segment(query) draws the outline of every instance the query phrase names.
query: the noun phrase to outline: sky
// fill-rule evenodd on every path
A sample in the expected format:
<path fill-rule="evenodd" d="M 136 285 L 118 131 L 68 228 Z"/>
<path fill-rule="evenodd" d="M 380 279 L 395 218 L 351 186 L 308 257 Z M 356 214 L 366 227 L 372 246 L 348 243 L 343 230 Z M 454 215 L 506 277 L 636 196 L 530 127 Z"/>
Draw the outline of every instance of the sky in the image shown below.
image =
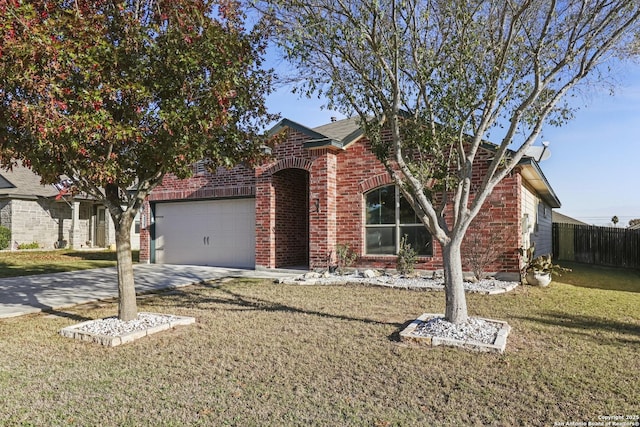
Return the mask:
<path fill-rule="evenodd" d="M 627 63 L 614 70 L 616 81 L 614 94 L 607 88 L 592 87 L 572 100 L 579 109 L 572 120 L 561 127 L 546 126 L 540 139 L 534 145 L 541 145 L 542 141 L 548 141 L 551 156 L 539 164 L 563 206 L 556 211 L 593 225 L 612 226 L 611 220 L 614 215 L 619 219 L 618 227 L 626 227 L 631 219 L 640 218 L 640 63 Z M 343 114 L 322 109 L 323 101 L 315 98 L 309 99 L 291 93 L 291 87 L 282 87 L 266 99 L 270 111 L 310 128 L 329 123 L 332 117 L 344 118 Z M 286 66 L 280 63 L 276 68 L 279 73 L 286 72 Z"/>

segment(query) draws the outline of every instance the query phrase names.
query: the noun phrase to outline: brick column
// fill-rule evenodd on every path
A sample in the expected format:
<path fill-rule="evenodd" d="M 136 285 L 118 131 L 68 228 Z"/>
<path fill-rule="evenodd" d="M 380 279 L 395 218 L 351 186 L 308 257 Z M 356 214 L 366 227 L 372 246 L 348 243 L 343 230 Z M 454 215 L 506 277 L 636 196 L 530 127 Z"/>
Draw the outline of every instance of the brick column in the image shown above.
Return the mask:
<path fill-rule="evenodd" d="M 256 214 L 255 245 L 255 264 L 256 268 L 276 268 L 275 234 L 275 191 L 271 181 L 271 174 L 267 172 L 267 168 L 256 168 L 255 210 Z"/>
<path fill-rule="evenodd" d="M 331 261 L 335 262 L 335 249 L 337 236 L 336 223 L 337 205 L 336 201 L 337 185 L 337 158 L 335 154 L 325 149 L 316 153 L 318 157 L 314 160 L 310 173 L 310 183 L 309 200 L 310 212 L 309 216 L 310 262 L 310 268 L 326 268 L 328 255 L 331 255 Z"/>
<path fill-rule="evenodd" d="M 140 245 L 139 262 L 149 264 L 151 257 L 151 243 L 150 228 L 151 226 L 150 221 L 151 215 L 150 204 L 148 200 L 144 202 L 140 211 Z"/>

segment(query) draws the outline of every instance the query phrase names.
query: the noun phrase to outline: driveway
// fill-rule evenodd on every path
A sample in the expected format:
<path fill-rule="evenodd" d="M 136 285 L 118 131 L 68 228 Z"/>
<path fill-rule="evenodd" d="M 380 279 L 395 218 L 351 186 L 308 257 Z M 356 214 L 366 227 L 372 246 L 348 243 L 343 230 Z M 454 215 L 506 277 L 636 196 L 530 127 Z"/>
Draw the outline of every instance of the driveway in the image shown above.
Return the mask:
<path fill-rule="evenodd" d="M 0 318 L 14 317 L 37 312 L 62 309 L 80 304 L 118 296 L 116 267 L 108 268 L 0 279 Z M 144 292 L 181 287 L 206 281 L 231 277 L 267 278 L 274 279 L 299 275 L 302 271 L 282 270 L 249 270 L 201 266 L 154 264 L 142 264 L 133 266 L 137 292 Z"/>

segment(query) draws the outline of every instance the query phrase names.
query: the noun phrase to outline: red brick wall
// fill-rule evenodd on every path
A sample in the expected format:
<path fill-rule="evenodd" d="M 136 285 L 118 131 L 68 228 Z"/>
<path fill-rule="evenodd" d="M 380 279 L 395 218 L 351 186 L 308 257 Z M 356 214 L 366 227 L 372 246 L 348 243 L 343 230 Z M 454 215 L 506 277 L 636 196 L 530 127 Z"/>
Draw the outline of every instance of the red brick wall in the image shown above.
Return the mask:
<path fill-rule="evenodd" d="M 306 149 L 302 146 L 309 137 L 296 131 L 290 131 L 285 141 L 274 149 L 272 161 L 253 170 L 240 166 L 231 170 L 220 169 L 216 174 L 202 174 L 187 180 L 178 180 L 171 176 L 166 177 L 162 185 L 152 192 L 149 201 L 247 196 L 256 196 L 256 265 L 269 268 L 307 264 L 313 269 L 327 266 L 327 257 L 331 255 L 335 259 L 335 246 L 339 243 L 348 243 L 358 255 L 357 267 L 395 268 L 396 256 L 368 256 L 364 254 L 364 192 L 392 183 L 387 172 L 371 151 L 369 143 L 364 139 L 352 143 L 346 150 Z M 520 245 L 520 175 L 514 173 L 497 186 L 474 225 L 483 242 L 501 241 L 495 262 L 488 266 L 489 271 L 517 272 L 519 260 L 517 249 Z M 434 240 L 432 256 L 419 258 L 417 268 L 431 270 L 442 268 L 441 248 Z M 141 260 L 148 260 L 149 235 L 143 228 L 141 235 Z M 297 220 L 305 217 L 307 211 L 309 243 L 302 243 L 299 238 L 303 233 L 303 225 Z M 473 180 L 478 183 L 487 165 L 487 161 L 479 161 Z M 308 177 L 308 192 L 303 189 L 304 177 Z M 279 209 L 284 205 L 290 205 L 290 209 Z"/>
<path fill-rule="evenodd" d="M 255 174 L 253 170 L 243 165 L 239 165 L 231 169 L 220 168 L 213 174 L 205 172 L 184 180 L 179 179 L 172 175 L 166 175 L 161 185 L 155 188 L 147 200 L 151 201 L 170 200 L 220 198 L 244 196 L 253 196 L 255 193 Z"/>
<path fill-rule="evenodd" d="M 273 160 L 257 168 L 255 172 L 256 186 L 256 266 L 268 268 L 274 268 L 284 266 L 294 266 L 309 265 L 310 242 L 302 243 L 286 236 L 278 235 L 278 231 L 286 232 L 289 225 L 281 223 L 286 220 L 286 215 L 278 215 L 278 197 L 282 203 L 287 198 L 297 201 L 297 206 L 293 209 L 300 209 L 299 216 L 303 215 L 302 209 L 303 195 L 287 194 L 287 189 L 278 184 L 295 185 L 300 182 L 286 183 L 278 178 L 282 173 L 298 182 L 304 176 L 309 184 L 312 178 L 309 173 L 317 153 L 307 150 L 302 145 L 309 138 L 302 133 L 290 131 L 285 142 L 275 147 L 273 151 Z M 308 183 L 306 193 L 306 203 L 305 207 L 308 219 L 312 208 L 310 187 Z M 305 231 L 309 236 L 311 225 L 310 218 Z M 295 228 L 299 234 L 302 230 L 302 224 L 298 223 Z M 295 194 L 303 191 L 299 187 Z M 305 255 L 306 261 L 302 258 L 301 252 Z"/>
<path fill-rule="evenodd" d="M 392 181 L 385 169 L 372 152 L 368 140 L 362 139 L 350 145 L 347 150 L 338 154 L 337 195 L 337 227 L 338 243 L 348 243 L 358 255 L 356 266 L 394 269 L 396 265 L 396 256 L 366 255 L 364 245 L 364 193 L 384 185 L 390 185 Z M 495 261 L 487 265 L 487 272 L 519 272 L 519 258 L 516 250 L 520 245 L 520 175 L 514 174 L 501 182 L 494 190 L 489 200 L 485 202 L 481 216 L 474 221 L 474 227 L 479 230 L 485 241 L 490 241 L 489 236 L 500 236 L 492 240 L 492 244 L 499 244 Z M 442 269 L 442 253 L 439 243 L 433 240 L 433 255 L 428 257 L 419 257 L 416 268 L 428 270 Z M 488 154 L 480 154 L 473 177 L 474 183 L 479 184 L 488 166 L 487 160 Z M 465 265 L 465 269 L 469 269 L 469 265 Z"/>
<path fill-rule="evenodd" d="M 337 155 L 326 149 L 313 151 L 316 155 L 311 171 L 310 182 L 310 193 L 312 212 L 310 216 L 310 268 L 321 268 L 327 266 L 328 259 L 334 260 L 335 256 L 336 239 L 338 215 L 336 195 L 337 185 Z"/>
<path fill-rule="evenodd" d="M 469 255 L 478 259 L 478 254 L 487 253 L 489 262 L 484 267 L 485 272 L 519 272 L 519 259 L 518 249 L 521 245 L 521 231 L 520 194 L 521 175 L 514 173 L 507 177 L 495 187 L 493 192 L 485 202 L 482 209 L 469 228 L 462 246 L 464 263 L 467 270 L 471 272 L 471 266 L 465 259 Z"/>
<path fill-rule="evenodd" d="M 345 152 L 341 152 L 338 159 L 338 188 L 337 203 L 339 207 L 338 212 L 338 243 L 347 243 L 358 255 L 356 267 L 372 267 L 386 269 L 395 269 L 397 256 L 392 255 L 366 255 L 364 244 L 364 227 L 365 223 L 364 210 L 364 194 L 369 191 L 382 186 L 392 184 L 392 180 L 384 167 L 371 151 L 370 143 L 365 138 L 351 144 Z M 433 270 L 442 268 L 442 262 L 439 245 L 434 241 L 434 255 L 429 257 L 420 257 L 416 266 L 417 269 Z"/>

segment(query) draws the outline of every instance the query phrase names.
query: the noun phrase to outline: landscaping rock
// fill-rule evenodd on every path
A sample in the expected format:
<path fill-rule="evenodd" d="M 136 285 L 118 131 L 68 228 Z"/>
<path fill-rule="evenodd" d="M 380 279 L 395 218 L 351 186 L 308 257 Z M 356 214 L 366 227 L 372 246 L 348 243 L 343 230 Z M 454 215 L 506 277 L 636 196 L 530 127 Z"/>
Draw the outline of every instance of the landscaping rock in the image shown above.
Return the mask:
<path fill-rule="evenodd" d="M 187 325 L 195 323 L 195 318 L 190 317 L 141 312 L 135 320 L 124 322 L 115 317 L 92 320 L 61 329 L 60 335 L 70 338 L 88 342 L 93 342 L 112 347 L 127 343 L 143 337 L 182 325 Z"/>
<path fill-rule="evenodd" d="M 368 278 L 373 278 L 380 277 L 381 275 L 380 271 L 368 269 L 363 272 L 363 277 Z"/>
<path fill-rule="evenodd" d="M 501 353 L 505 351 L 507 338 L 511 328 L 506 322 L 496 320 L 470 317 L 465 323 L 458 325 L 446 321 L 441 314 L 423 314 L 400 333 L 402 341 L 433 346 L 447 346 L 460 347 L 476 351 Z"/>

